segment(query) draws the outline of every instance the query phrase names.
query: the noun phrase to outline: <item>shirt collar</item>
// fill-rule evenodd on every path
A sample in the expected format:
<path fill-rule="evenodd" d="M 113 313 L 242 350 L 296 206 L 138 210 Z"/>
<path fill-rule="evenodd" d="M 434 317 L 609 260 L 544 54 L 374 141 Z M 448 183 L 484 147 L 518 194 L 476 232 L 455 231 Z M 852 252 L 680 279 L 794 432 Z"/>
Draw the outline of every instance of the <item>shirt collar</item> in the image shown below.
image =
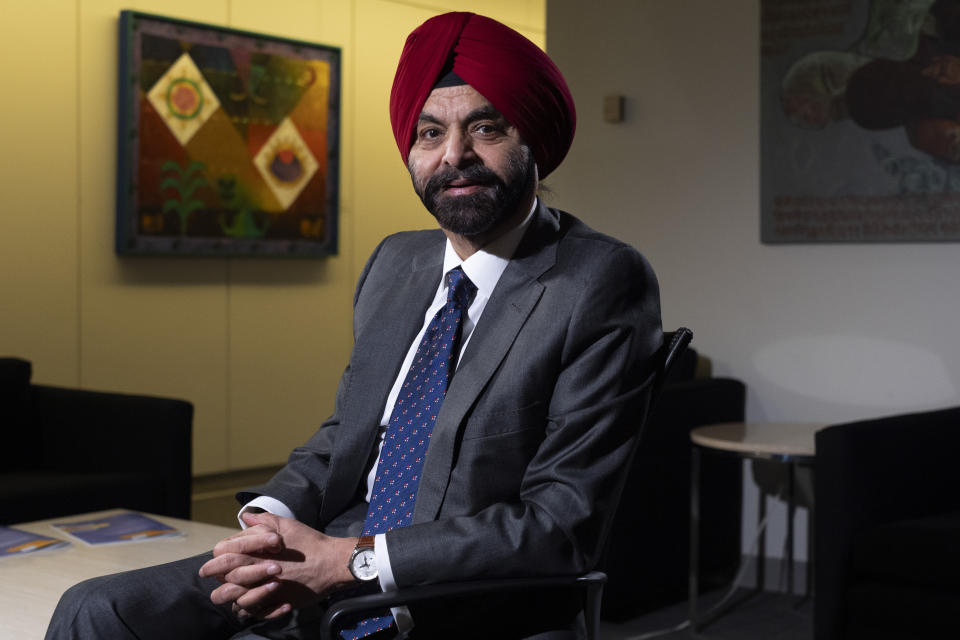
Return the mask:
<path fill-rule="evenodd" d="M 535 198 L 532 207 L 522 222 L 477 251 L 464 261 L 458 256 L 449 239 L 446 240 L 443 270 L 444 275 L 457 266 L 461 266 L 464 272 L 477 289 L 479 295 L 489 298 L 500 277 L 507 266 L 531 221 L 539 200 Z M 441 286 L 446 287 L 445 279 Z"/>

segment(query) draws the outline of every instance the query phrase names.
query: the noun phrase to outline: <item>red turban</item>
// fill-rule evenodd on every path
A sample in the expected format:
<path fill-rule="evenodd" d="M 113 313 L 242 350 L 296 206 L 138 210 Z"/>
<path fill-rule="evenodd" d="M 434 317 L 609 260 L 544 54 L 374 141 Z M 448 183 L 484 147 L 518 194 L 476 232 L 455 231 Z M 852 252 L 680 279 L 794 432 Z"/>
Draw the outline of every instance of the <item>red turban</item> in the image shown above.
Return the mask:
<path fill-rule="evenodd" d="M 452 71 L 487 99 L 518 131 L 523 140 L 532 150 L 542 179 L 559 165 L 568 151 L 575 131 L 576 117 L 573 99 L 562 75 L 550 58 L 538 47 L 516 31 L 492 19 L 467 12 L 451 12 L 429 19 L 409 35 L 400 58 L 391 93 L 390 114 L 395 138 L 405 164 L 414 140 L 416 124 L 426 100 L 442 74 Z"/>

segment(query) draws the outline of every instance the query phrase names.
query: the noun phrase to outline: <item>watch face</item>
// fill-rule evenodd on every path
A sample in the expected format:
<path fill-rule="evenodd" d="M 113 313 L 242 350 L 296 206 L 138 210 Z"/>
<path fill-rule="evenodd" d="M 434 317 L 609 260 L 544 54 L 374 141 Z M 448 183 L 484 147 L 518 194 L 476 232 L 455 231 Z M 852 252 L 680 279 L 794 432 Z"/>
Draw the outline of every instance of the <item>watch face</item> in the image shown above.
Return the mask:
<path fill-rule="evenodd" d="M 378 575 L 375 552 L 372 548 L 358 549 L 352 560 L 350 568 L 352 573 L 357 579 L 367 581 L 375 579 Z"/>

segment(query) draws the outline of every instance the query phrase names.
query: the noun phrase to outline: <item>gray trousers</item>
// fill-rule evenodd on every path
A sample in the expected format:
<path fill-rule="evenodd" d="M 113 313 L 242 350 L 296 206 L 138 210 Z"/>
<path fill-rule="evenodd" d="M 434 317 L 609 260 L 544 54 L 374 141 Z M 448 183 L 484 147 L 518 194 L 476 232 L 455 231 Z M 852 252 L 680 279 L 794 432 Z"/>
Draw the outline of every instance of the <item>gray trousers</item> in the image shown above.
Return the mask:
<path fill-rule="evenodd" d="M 232 613 L 230 605 L 216 606 L 210 600 L 209 595 L 220 583 L 214 578 L 199 578 L 199 567 L 213 556 L 208 553 L 166 564 L 89 579 L 70 588 L 62 596 L 52 617 L 45 640 L 91 640 L 95 639 L 124 640 L 207 640 L 237 638 L 271 638 L 295 640 L 320 637 L 314 628 L 322 613 L 321 609 L 301 611 L 276 621 L 240 620 Z"/>

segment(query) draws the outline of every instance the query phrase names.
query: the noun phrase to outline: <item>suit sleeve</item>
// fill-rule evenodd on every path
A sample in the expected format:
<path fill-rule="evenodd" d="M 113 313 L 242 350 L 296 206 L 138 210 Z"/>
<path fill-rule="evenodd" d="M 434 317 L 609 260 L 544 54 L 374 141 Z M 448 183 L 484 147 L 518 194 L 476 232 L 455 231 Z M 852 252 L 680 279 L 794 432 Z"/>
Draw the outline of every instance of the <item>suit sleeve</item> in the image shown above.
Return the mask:
<path fill-rule="evenodd" d="M 596 566 L 601 551 L 599 542 L 603 539 L 639 437 L 639 429 L 648 406 L 656 353 L 663 343 L 657 282 L 647 262 L 634 249 L 620 244 L 601 258 L 592 258 L 588 270 L 579 272 L 575 264 L 563 274 L 547 274 L 544 297 L 518 338 L 527 353 L 515 356 L 509 365 L 529 369 L 520 375 L 552 378 L 552 383 L 543 384 L 543 403 L 546 408 L 537 425 L 524 425 L 524 431 L 537 430 L 539 440 L 522 471 L 515 495 L 478 508 L 477 512 L 452 515 L 394 530 L 387 534 L 393 572 L 399 587 L 474 578 L 578 573 Z M 474 470 L 473 474 L 498 473 L 497 467 Z"/>

